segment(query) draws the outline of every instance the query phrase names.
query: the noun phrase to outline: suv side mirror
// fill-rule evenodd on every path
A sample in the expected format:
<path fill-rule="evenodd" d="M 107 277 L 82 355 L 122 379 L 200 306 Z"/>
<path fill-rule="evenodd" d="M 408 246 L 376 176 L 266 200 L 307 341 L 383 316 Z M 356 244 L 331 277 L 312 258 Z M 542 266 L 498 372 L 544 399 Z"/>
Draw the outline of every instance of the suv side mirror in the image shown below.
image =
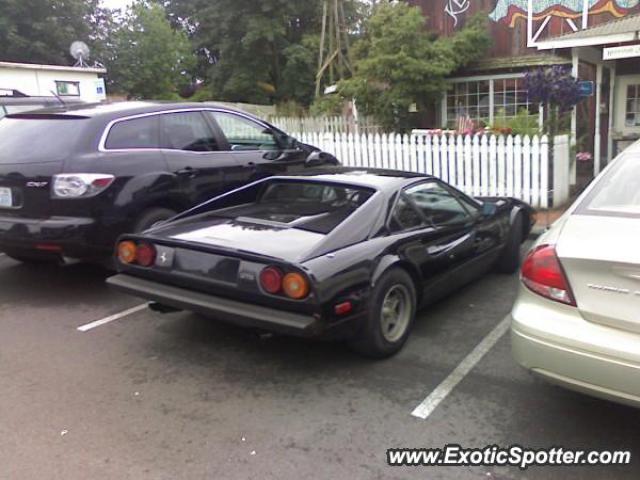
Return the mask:
<path fill-rule="evenodd" d="M 333 155 L 329 153 L 317 150 L 311 153 L 306 159 L 305 164 L 308 167 L 324 166 L 328 165 L 331 166 L 335 166 L 340 165 L 339 160 Z"/>
<path fill-rule="evenodd" d="M 483 202 L 483 208 L 482 212 L 485 217 L 490 217 L 494 216 L 497 212 L 498 208 L 496 204 L 487 202 Z"/>

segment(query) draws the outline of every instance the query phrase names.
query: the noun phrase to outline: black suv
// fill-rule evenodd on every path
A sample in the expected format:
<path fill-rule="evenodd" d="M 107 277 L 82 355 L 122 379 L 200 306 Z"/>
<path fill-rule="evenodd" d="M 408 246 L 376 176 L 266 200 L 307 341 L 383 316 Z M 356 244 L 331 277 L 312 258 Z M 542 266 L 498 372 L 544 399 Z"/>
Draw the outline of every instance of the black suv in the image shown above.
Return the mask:
<path fill-rule="evenodd" d="M 201 104 L 169 104 L 133 102 L 72 107 L 9 115 L 0 121 L 0 250 L 20 261 L 55 259 L 103 260 L 110 257 L 115 240 L 121 233 L 142 231 L 210 198 L 261 178 L 300 171 L 308 167 L 337 164 L 335 157 L 320 152 L 314 147 L 302 144 L 271 125 L 246 113 L 227 108 Z"/>

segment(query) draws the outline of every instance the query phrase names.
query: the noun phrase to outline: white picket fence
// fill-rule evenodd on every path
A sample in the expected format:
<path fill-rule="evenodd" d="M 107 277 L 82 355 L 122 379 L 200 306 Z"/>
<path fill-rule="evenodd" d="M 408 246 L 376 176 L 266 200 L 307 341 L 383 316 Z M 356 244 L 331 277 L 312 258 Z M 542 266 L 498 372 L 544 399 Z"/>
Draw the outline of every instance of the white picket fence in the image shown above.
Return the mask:
<path fill-rule="evenodd" d="M 354 117 L 334 116 L 308 117 L 292 117 L 270 116 L 269 122 L 286 132 L 321 133 L 345 133 L 362 134 L 366 133 L 371 134 L 378 132 L 379 128 L 374 121 L 366 117 L 361 117 L 356 120 Z"/>
<path fill-rule="evenodd" d="M 555 144 L 556 158 L 561 157 L 564 165 L 558 164 L 551 175 L 548 136 L 538 136 L 436 135 L 361 135 L 334 133 L 302 133 L 294 136 L 301 141 L 315 146 L 335 155 L 345 166 L 403 170 L 433 175 L 472 196 L 506 196 L 518 198 L 537 208 L 547 208 L 564 203 L 568 198 L 568 175 L 569 143 L 566 136 L 557 137 Z M 550 177 L 554 179 L 550 187 Z"/>

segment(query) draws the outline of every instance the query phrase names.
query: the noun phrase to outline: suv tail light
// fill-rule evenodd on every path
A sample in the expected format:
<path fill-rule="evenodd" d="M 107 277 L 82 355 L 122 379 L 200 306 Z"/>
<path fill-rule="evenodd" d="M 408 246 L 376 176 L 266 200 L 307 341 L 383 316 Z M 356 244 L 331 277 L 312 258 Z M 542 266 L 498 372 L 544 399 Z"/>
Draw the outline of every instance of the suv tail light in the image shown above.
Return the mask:
<path fill-rule="evenodd" d="M 55 198 L 84 198 L 96 196 L 110 186 L 116 178 L 112 175 L 106 174 L 80 174 L 62 174 L 54 175 L 52 185 L 52 196 Z"/>
<path fill-rule="evenodd" d="M 554 301 L 573 306 L 577 306 L 569 283 L 563 268 L 557 256 L 556 250 L 553 245 L 541 245 L 530 252 L 525 260 L 522 269 L 522 281 L 532 291 L 542 296 Z"/>

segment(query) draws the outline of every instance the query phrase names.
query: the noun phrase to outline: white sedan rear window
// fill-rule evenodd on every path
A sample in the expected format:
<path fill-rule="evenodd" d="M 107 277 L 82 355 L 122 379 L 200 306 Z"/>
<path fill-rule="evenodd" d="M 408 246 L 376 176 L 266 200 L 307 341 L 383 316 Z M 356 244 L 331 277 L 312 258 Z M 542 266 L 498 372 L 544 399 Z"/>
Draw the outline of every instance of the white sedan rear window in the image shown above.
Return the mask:
<path fill-rule="evenodd" d="M 582 207 L 583 213 L 602 214 L 640 215 L 640 158 L 630 156 L 620 159 L 618 163 L 600 179 L 592 192 L 585 200 Z"/>

